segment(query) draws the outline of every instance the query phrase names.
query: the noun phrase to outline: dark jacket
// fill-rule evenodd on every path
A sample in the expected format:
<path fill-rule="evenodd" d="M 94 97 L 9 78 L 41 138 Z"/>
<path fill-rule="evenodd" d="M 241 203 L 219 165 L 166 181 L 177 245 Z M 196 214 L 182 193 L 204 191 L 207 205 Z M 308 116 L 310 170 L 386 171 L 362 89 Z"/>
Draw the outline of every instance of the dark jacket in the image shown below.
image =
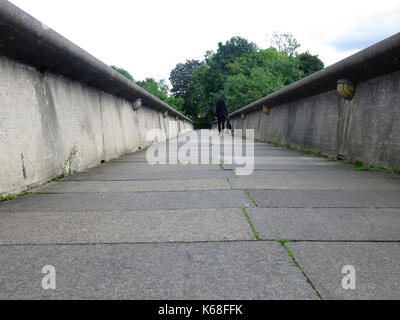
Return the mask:
<path fill-rule="evenodd" d="M 228 114 L 226 106 L 224 99 L 220 98 L 219 100 L 218 98 L 216 109 L 215 117 L 216 117 L 219 119 L 223 119 L 228 117 Z"/>

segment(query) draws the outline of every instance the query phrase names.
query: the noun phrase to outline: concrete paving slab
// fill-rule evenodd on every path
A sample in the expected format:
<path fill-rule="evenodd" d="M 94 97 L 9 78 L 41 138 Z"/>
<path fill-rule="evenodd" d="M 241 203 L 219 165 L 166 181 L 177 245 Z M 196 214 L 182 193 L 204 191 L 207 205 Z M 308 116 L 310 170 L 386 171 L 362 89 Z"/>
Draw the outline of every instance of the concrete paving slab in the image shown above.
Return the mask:
<path fill-rule="evenodd" d="M 202 165 L 190 164 L 185 165 L 183 164 L 158 164 L 152 165 L 147 163 L 127 162 L 111 162 L 94 168 L 87 171 L 89 173 L 93 172 L 122 173 L 132 173 L 137 172 L 141 173 L 166 172 L 189 171 L 204 171 L 202 170 L 213 171 L 220 170 L 220 166 L 217 164 Z"/>
<path fill-rule="evenodd" d="M 300 166 L 298 165 L 307 166 L 311 166 L 309 165 L 318 166 L 341 166 L 341 164 L 337 162 L 310 157 L 287 157 L 277 156 L 273 157 L 267 156 L 269 157 L 256 157 L 252 159 L 250 157 L 247 161 L 248 163 L 251 159 L 258 169 L 269 168 L 266 166 L 280 166 L 293 165 Z M 229 160 L 234 163 L 235 158 L 226 156 L 221 159 L 225 164 Z"/>
<path fill-rule="evenodd" d="M 47 194 L 29 194 L 18 198 L 12 201 L 0 202 L 0 212 L 35 211 L 43 212 L 56 211 L 62 212 L 85 211 L 115 211 L 138 210 L 174 209 L 199 208 L 233 208 L 254 206 L 245 191 L 239 190 L 215 190 L 212 191 L 161 192 L 116 193 L 112 193 Z"/>
<path fill-rule="evenodd" d="M 134 162 L 147 163 L 147 159 L 144 157 L 137 157 L 133 158 L 121 158 L 113 160 L 112 162 Z"/>
<path fill-rule="evenodd" d="M 253 147 L 254 151 L 257 152 L 265 153 L 280 152 L 294 152 L 287 149 L 278 148 L 272 147 L 267 147 L 260 145 L 254 144 Z M 224 145 L 230 145 L 238 147 L 239 149 L 241 148 L 245 149 L 245 143 L 242 144 L 238 143 L 227 143 L 223 144 L 221 143 L 220 145 L 222 150 Z M 213 144 L 212 147 L 216 147 L 219 145 Z M 299 153 L 295 153 L 297 154 L 298 157 L 299 155 Z"/>
<path fill-rule="evenodd" d="M 218 179 L 199 179 L 167 180 L 154 180 L 132 181 L 63 181 L 53 182 L 33 190 L 31 192 L 69 193 L 86 193 L 109 192 L 123 192 L 166 191 L 177 191 L 200 190 L 227 190 L 231 188 L 227 180 L 228 179 L 220 178 Z"/>
<path fill-rule="evenodd" d="M 257 231 L 262 238 L 293 239 L 299 241 L 287 244 L 323 297 L 344 298 L 399 297 L 399 231 L 400 201 L 399 178 L 378 173 L 352 171 L 353 166 L 301 154 L 258 142 L 254 146 L 256 167 L 253 175 L 236 177 L 231 170 L 220 170 L 219 165 L 203 166 L 149 166 L 146 162 L 146 149 L 130 154 L 83 173 L 72 175 L 63 181 L 52 183 L 36 191 L 45 192 L 62 192 L 62 194 L 31 194 L 0 204 L 0 298 L 99 299 L 318 299 L 317 295 L 281 245 L 275 242 L 255 241 L 249 225 L 240 207 L 245 207 Z M 357 278 L 357 290 L 352 292 L 341 289 L 341 267 L 352 263 L 363 275 Z M 55 265 L 57 272 L 57 291 L 40 290 L 43 265 Z M 199 153 L 218 150 L 216 143 L 194 143 L 190 143 Z M 228 176 L 236 187 L 248 189 L 261 208 L 256 208 L 244 190 L 229 190 Z M 372 241 L 361 244 L 347 241 Z M 224 155 L 223 140 L 220 151 Z"/>
<path fill-rule="evenodd" d="M 199 165 L 203 166 L 203 169 L 213 169 L 212 167 L 210 168 L 205 168 L 204 166 L 209 164 L 210 165 L 214 164 L 213 163 L 213 159 L 212 154 L 213 156 L 213 151 L 210 150 L 208 153 L 208 157 L 207 158 L 207 153 L 200 153 L 199 151 L 197 158 L 196 158 Z M 122 163 L 120 162 L 129 163 L 144 163 L 142 164 L 148 163 L 146 157 L 126 157 L 128 158 L 123 158 L 117 159 L 111 162 L 112 163 Z M 168 166 L 170 159 L 169 155 L 166 155 L 166 156 L 161 159 L 167 159 L 166 160 L 166 162 Z M 203 158 L 208 159 L 208 163 L 203 160 Z M 181 164 L 185 166 L 187 165 L 183 164 Z M 168 169 L 172 169 L 174 168 L 170 168 Z"/>
<path fill-rule="evenodd" d="M 314 291 L 281 245 L 277 243 L 252 242 L 233 242 L 178 244 L 95 245 L 43 246 L 0 246 L 0 284 L 0 299 L 164 299 L 229 299 L 233 300 L 268 299 L 318 299 Z M 44 265 L 54 266 L 56 270 L 56 290 L 42 290 L 41 286 L 42 276 L 41 271 Z"/>
<path fill-rule="evenodd" d="M 327 165 L 342 165 L 342 163 L 328 160 L 328 159 L 309 156 L 307 155 L 299 155 L 298 153 L 294 153 L 290 155 L 285 154 L 280 156 L 276 155 L 257 155 L 255 152 L 255 164 L 269 164 L 270 162 L 282 164 L 283 163 L 293 164 L 294 162 L 298 164 L 303 162 L 309 164 L 312 162 L 319 163 Z"/>
<path fill-rule="evenodd" d="M 265 239 L 313 240 L 360 241 L 400 241 L 400 209 L 355 209 L 343 208 L 339 209 L 329 208 L 308 209 L 298 208 L 247 208 L 247 212 L 260 238 Z"/>
<path fill-rule="evenodd" d="M 266 156 L 271 157 L 299 157 L 299 153 L 291 151 L 285 150 L 265 149 L 261 149 L 255 148 L 254 151 L 254 155 L 264 157 Z M 199 156 L 205 153 L 210 153 L 218 151 L 218 155 L 219 154 L 223 156 L 225 153 L 225 151 L 229 151 L 233 148 L 239 147 L 241 151 L 242 145 L 236 145 L 229 144 L 225 145 L 221 144 L 222 145 L 213 145 L 201 146 L 196 149 L 199 155 Z M 140 152 L 113 160 L 113 162 L 146 162 L 146 153 Z M 159 155 L 168 159 L 169 155 L 168 150 L 164 152 L 159 153 Z M 230 146 L 231 148 L 225 150 L 225 146 Z M 247 150 L 244 147 L 243 150 Z"/>
<path fill-rule="evenodd" d="M 254 150 L 254 155 L 257 157 L 299 157 L 299 153 L 297 152 L 290 151 L 284 150 Z M 323 160 L 325 160 L 322 158 L 318 158 Z"/>
<path fill-rule="evenodd" d="M 35 244 L 82 244 L 105 243 L 129 243 L 215 241 L 242 240 L 256 240 L 241 208 L 237 209 L 202 209 L 109 212 L 17 212 L 1 213 L 0 236 L 0 245 Z"/>
<path fill-rule="evenodd" d="M 146 159 L 148 151 L 149 152 L 154 153 L 154 152 L 161 157 L 162 156 L 168 156 L 170 151 L 170 147 L 168 144 L 167 146 L 160 148 L 161 147 L 147 151 L 141 151 L 129 154 L 122 157 L 120 157 L 114 160 L 131 159 L 135 159 L 137 158 Z M 197 143 L 195 144 L 186 144 L 184 145 L 190 147 L 191 150 L 197 150 L 198 153 L 210 151 L 213 147 L 217 147 L 217 145 L 213 146 L 211 143 L 207 144 L 197 145 Z M 177 145 L 178 151 L 182 147 L 182 143 Z M 174 148 L 176 147 L 175 145 Z"/>
<path fill-rule="evenodd" d="M 378 181 L 385 181 L 398 182 L 396 174 L 394 175 L 382 172 L 360 171 L 355 171 L 345 167 L 342 167 L 335 170 L 327 170 L 323 167 L 321 170 L 301 171 L 297 170 L 293 171 L 260 171 L 255 174 L 248 176 L 236 176 L 231 180 L 237 179 L 238 181 L 243 180 L 256 181 L 257 179 L 260 181 L 267 180 L 280 179 L 287 180 L 310 179 L 325 179 L 350 178 L 359 180 L 360 179 L 375 179 Z"/>
<path fill-rule="evenodd" d="M 387 243 L 367 242 L 343 242 L 339 243 L 331 242 L 297 242 L 287 244 L 288 248 L 293 252 L 295 257 L 313 284 L 324 299 L 366 299 L 371 300 L 382 299 L 380 300 L 400 299 L 400 242 Z M 342 286 L 342 279 L 347 275 L 342 273 L 343 267 L 349 265 L 354 266 L 356 273 L 356 290 L 349 289 L 345 290 Z"/>
<path fill-rule="evenodd" d="M 116 159 L 111 162 L 111 163 L 116 162 L 141 162 L 146 163 L 148 162 L 146 157 L 140 156 L 136 156 L 134 157 L 128 157 Z M 167 164 L 170 158 L 168 154 L 165 155 L 164 155 L 161 157 L 160 155 L 160 159 L 166 159 L 167 162 Z M 198 159 L 200 159 L 201 153 L 199 150 L 198 155 Z M 211 155 L 211 150 L 209 152 Z M 206 154 L 205 152 L 204 154 Z"/>
<path fill-rule="evenodd" d="M 328 166 L 326 165 L 335 166 L 340 166 L 341 164 L 336 162 L 324 160 L 314 160 L 317 158 L 302 158 L 298 162 L 299 157 L 293 156 L 281 157 L 283 156 L 275 156 L 276 159 L 280 159 L 284 158 L 291 162 L 288 164 L 298 163 L 301 165 L 311 165 Z M 247 163 L 248 162 L 252 161 L 258 169 L 262 168 L 265 166 L 276 165 L 280 165 L 286 161 L 274 161 L 270 159 L 275 157 L 271 156 L 261 156 L 253 155 L 255 157 L 246 155 L 245 159 Z M 217 158 L 221 160 L 221 163 L 227 164 L 231 163 L 237 166 L 235 157 L 232 154 L 228 156 L 224 155 Z M 289 159 L 297 159 L 293 161 Z"/>
<path fill-rule="evenodd" d="M 277 150 L 288 151 L 288 149 L 274 146 L 261 143 L 255 143 L 254 146 L 255 150 L 273 150 L 271 151 Z"/>
<path fill-rule="evenodd" d="M 281 148 L 272 146 L 265 146 L 259 145 L 255 145 L 254 148 L 254 150 L 258 150 L 263 151 L 263 150 L 268 151 L 291 151 L 285 148 Z"/>
<path fill-rule="evenodd" d="M 276 152 L 283 152 L 281 153 L 287 152 L 291 152 L 284 149 L 278 149 L 264 148 L 260 148 L 256 146 L 253 146 L 253 149 L 255 153 L 259 153 L 268 155 L 268 154 Z M 246 145 L 244 144 L 237 144 L 225 143 L 227 144 L 213 145 L 212 144 L 212 148 L 216 148 L 215 149 L 219 148 L 222 150 L 223 150 L 225 146 L 231 146 L 234 148 L 238 148 L 238 150 L 246 150 Z M 298 152 L 297 155 L 298 156 L 299 156 Z"/>
<path fill-rule="evenodd" d="M 327 208 L 336 207 L 341 208 L 345 207 L 350 208 L 400 208 L 400 195 L 399 191 L 381 191 L 329 190 L 249 190 L 252 196 L 260 207 L 282 207 L 309 208 L 316 207 Z"/>
<path fill-rule="evenodd" d="M 400 191 L 400 179 L 382 178 L 373 177 L 375 178 L 358 177 L 360 175 L 346 175 L 349 177 L 337 177 L 332 173 L 330 177 L 326 175 L 326 173 L 319 176 L 315 175 L 308 177 L 302 172 L 293 172 L 288 174 L 288 172 L 282 172 L 277 174 L 272 173 L 268 179 L 261 179 L 256 176 L 258 175 L 236 177 L 230 179 L 232 185 L 234 189 L 272 189 L 291 190 L 295 189 L 310 190 L 396 190 Z"/>
<path fill-rule="evenodd" d="M 189 170 L 187 171 L 176 171 L 166 172 L 162 171 L 158 172 L 128 172 L 124 173 L 104 172 L 93 172 L 79 173 L 73 174 L 64 179 L 67 181 L 124 181 L 147 180 L 164 180 L 197 179 L 224 178 L 232 177 L 234 176 L 232 172 L 227 170 L 223 170 L 207 171 L 208 170 L 196 171 Z"/>
<path fill-rule="evenodd" d="M 263 157 L 257 157 L 254 159 L 254 163 L 260 165 L 316 165 L 320 165 L 340 166 L 340 163 L 321 159 L 313 157 L 293 157 L 271 156 L 265 156 Z"/>
<path fill-rule="evenodd" d="M 269 165 L 259 164 L 255 164 L 254 171 L 257 171 L 256 175 L 266 175 L 272 171 L 280 171 L 278 172 L 287 171 L 309 171 L 307 172 L 314 171 L 335 171 L 341 172 L 343 169 L 352 170 L 353 166 L 345 166 L 317 163 L 313 164 L 303 165 L 289 165 L 279 164 Z M 237 165 L 232 165 L 224 164 L 224 168 L 227 170 L 233 170 L 241 167 Z"/>

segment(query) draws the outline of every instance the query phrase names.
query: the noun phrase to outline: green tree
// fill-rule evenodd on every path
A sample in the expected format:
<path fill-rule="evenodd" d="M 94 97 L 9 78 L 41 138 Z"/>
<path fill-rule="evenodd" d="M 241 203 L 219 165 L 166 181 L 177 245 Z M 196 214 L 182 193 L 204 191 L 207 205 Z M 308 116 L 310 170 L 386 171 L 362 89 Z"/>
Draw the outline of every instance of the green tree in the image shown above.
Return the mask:
<path fill-rule="evenodd" d="M 113 65 L 110 67 L 124 76 L 131 81 L 134 81 L 134 78 L 133 77 L 129 72 L 122 68 L 120 68 L 114 65 Z"/>
<path fill-rule="evenodd" d="M 249 76 L 254 68 L 261 68 L 268 69 L 274 77 L 280 80 L 284 85 L 288 85 L 298 80 L 302 77 L 302 72 L 298 68 L 296 60 L 289 57 L 284 52 L 279 52 L 274 48 L 270 48 L 265 50 L 260 50 L 256 52 L 237 59 L 235 62 L 229 65 L 231 75 L 242 73 L 247 76 Z"/>
<path fill-rule="evenodd" d="M 206 112 L 209 121 L 213 120 L 217 98 L 225 97 L 229 113 L 236 110 L 292 83 L 311 73 L 323 68 L 323 64 L 317 56 L 313 56 L 306 52 L 298 55 L 297 51 L 300 46 L 296 39 L 289 33 L 278 33 L 274 32 L 271 40 L 272 46 L 265 50 L 259 49 L 256 45 L 241 37 L 233 37 L 224 44 L 219 42 L 217 52 L 207 51 L 203 61 L 191 65 L 191 60 L 179 65 L 171 73 L 171 82 L 177 83 L 173 90 L 175 95 L 185 99 L 183 106 L 184 112 L 194 120 L 199 113 Z"/>
<path fill-rule="evenodd" d="M 159 83 L 155 80 L 152 78 L 145 78 L 147 79 L 141 81 L 137 81 L 137 84 L 144 89 L 155 96 L 164 101 L 166 100 L 167 96 L 168 95 L 164 92 L 162 90 L 159 86 Z"/>
<path fill-rule="evenodd" d="M 297 50 L 300 46 L 300 45 L 290 32 L 281 33 L 273 32 L 272 36 L 270 40 L 271 44 L 272 47 L 276 49 L 280 52 L 284 52 L 287 56 L 292 57 L 293 57 L 297 54 Z"/>
<path fill-rule="evenodd" d="M 232 75 L 228 77 L 224 87 L 224 93 L 230 113 L 271 93 L 280 89 L 298 80 L 302 77 L 303 73 L 297 68 L 297 64 L 295 60 L 289 57 L 283 52 L 278 52 L 275 48 L 270 48 L 265 50 L 260 50 L 237 59 L 235 62 L 229 65 Z"/>
<path fill-rule="evenodd" d="M 192 102 L 192 97 L 193 93 L 191 87 L 192 80 L 194 72 L 203 64 L 197 60 L 188 60 L 184 63 L 180 63 L 171 71 L 170 76 L 170 81 L 172 85 L 171 91 L 176 99 L 183 99 L 184 102 L 181 106 L 181 111 L 185 114 L 189 116 L 194 117 L 197 113 L 197 107 Z"/>
<path fill-rule="evenodd" d="M 167 101 L 166 101 L 168 105 L 172 106 L 172 107 L 178 111 L 183 113 L 183 106 L 185 102 L 185 100 L 181 97 L 175 98 L 177 97 L 171 96 L 169 96 Z"/>
<path fill-rule="evenodd" d="M 210 90 L 206 90 L 215 93 L 223 90 L 223 86 L 228 75 L 230 74 L 228 65 L 234 62 L 238 58 L 242 57 L 248 54 L 256 52 L 258 48 L 255 44 L 241 37 L 233 37 L 224 44 L 221 42 L 218 43 L 218 48 L 216 53 L 212 53 L 212 51 L 208 51 L 206 54 L 205 61 L 209 68 L 207 72 L 206 83 L 203 84 Z"/>
<path fill-rule="evenodd" d="M 222 42 L 218 43 L 218 48 L 216 52 L 206 51 L 204 64 L 195 70 L 193 74 L 192 81 L 189 87 L 191 105 L 193 112 L 201 113 L 202 112 L 206 112 L 208 119 L 212 121 L 214 112 L 216 100 L 224 95 L 224 85 L 230 73 L 229 64 L 233 63 L 238 58 L 257 51 L 257 46 L 253 43 L 241 37 L 233 37 L 224 44 Z"/>
<path fill-rule="evenodd" d="M 232 112 L 271 93 L 284 87 L 284 84 L 280 76 L 275 75 L 269 70 L 266 68 L 258 67 L 251 70 L 251 73 L 247 76 L 242 73 L 228 77 L 225 85 L 224 94 L 228 108 L 228 112 Z"/>
<path fill-rule="evenodd" d="M 304 73 L 304 76 L 307 76 L 324 68 L 324 63 L 319 59 L 318 55 L 312 55 L 307 51 L 304 53 L 302 53 L 296 56 L 298 60 L 299 69 Z"/>
<path fill-rule="evenodd" d="M 201 62 L 197 60 L 188 60 L 184 63 L 177 64 L 175 68 L 171 71 L 169 79 L 172 85 L 171 91 L 175 97 L 183 97 L 183 98 L 187 97 L 187 89 L 191 82 L 194 71 L 201 66 Z"/>
<path fill-rule="evenodd" d="M 180 97 L 177 98 L 169 95 L 169 88 L 164 79 L 158 82 L 152 78 L 147 78 L 142 81 L 138 81 L 137 84 L 147 91 L 166 103 L 175 109 L 181 111 L 184 103 L 184 99 Z"/>
<path fill-rule="evenodd" d="M 174 108 L 179 111 L 182 111 L 182 108 L 185 101 L 182 97 L 175 97 L 169 94 L 169 88 L 165 80 L 156 81 L 152 78 L 147 78 L 142 81 L 137 81 L 136 83 L 147 91 Z M 110 67 L 120 73 L 128 79 L 134 82 L 134 78 L 132 76 L 129 72 L 122 68 L 113 65 Z"/>
<path fill-rule="evenodd" d="M 256 52 L 258 50 L 257 45 L 243 38 L 239 37 L 233 37 L 223 45 L 222 42 L 218 43 L 218 48 L 217 52 L 213 55 L 209 51 L 208 54 L 209 58 L 205 60 L 211 64 L 212 61 L 215 65 L 215 67 L 224 73 L 228 73 L 228 65 L 234 62 L 237 58 L 242 57 L 248 54 Z"/>

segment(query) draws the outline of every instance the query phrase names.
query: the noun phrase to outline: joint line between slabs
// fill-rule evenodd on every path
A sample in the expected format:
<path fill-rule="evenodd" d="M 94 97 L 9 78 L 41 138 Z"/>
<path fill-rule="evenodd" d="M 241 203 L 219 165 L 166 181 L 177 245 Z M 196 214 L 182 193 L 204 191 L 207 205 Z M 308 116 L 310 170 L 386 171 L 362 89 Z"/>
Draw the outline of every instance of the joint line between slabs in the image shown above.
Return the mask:
<path fill-rule="evenodd" d="M 296 259 L 293 253 L 286 245 L 286 243 L 292 242 L 288 240 L 281 240 L 279 241 L 278 241 L 283 247 L 290 257 L 295 265 L 301 272 L 303 276 L 304 276 L 306 280 L 311 286 L 314 291 L 319 298 L 320 300 L 324 300 L 323 298 L 317 289 L 314 285 L 311 280 L 300 265 Z"/>
<path fill-rule="evenodd" d="M 260 207 L 259 206 L 253 197 L 250 193 L 248 189 L 244 189 L 244 190 L 247 194 L 250 199 L 256 207 Z"/>
<path fill-rule="evenodd" d="M 254 225 L 249 216 L 245 208 L 243 207 L 242 206 L 242 210 L 251 229 L 254 235 L 256 240 L 258 241 L 262 240 L 261 239 L 258 234 L 256 230 L 255 229 Z"/>

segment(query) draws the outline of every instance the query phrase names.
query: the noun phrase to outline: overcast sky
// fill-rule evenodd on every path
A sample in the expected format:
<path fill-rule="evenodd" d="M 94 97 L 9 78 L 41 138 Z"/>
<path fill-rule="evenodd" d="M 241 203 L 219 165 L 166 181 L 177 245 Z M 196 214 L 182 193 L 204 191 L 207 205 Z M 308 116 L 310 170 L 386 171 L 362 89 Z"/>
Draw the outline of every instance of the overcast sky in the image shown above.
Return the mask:
<path fill-rule="evenodd" d="M 400 0 L 363 1 L 347 0 L 305 0 L 299 1 L 277 0 L 272 1 L 262 0 L 81 0 L 10 0 L 16 5 L 99 59 L 109 65 L 113 64 L 128 70 L 137 81 L 151 76 L 157 80 L 169 78 L 169 74 L 176 64 L 191 59 L 202 59 L 207 50 L 216 50 L 218 42 L 224 42 L 235 36 L 241 36 L 255 43 L 261 48 L 269 47 L 269 36 L 274 32 L 291 32 L 301 45 L 300 52 L 308 50 L 313 54 L 318 54 L 327 66 L 400 31 Z"/>

